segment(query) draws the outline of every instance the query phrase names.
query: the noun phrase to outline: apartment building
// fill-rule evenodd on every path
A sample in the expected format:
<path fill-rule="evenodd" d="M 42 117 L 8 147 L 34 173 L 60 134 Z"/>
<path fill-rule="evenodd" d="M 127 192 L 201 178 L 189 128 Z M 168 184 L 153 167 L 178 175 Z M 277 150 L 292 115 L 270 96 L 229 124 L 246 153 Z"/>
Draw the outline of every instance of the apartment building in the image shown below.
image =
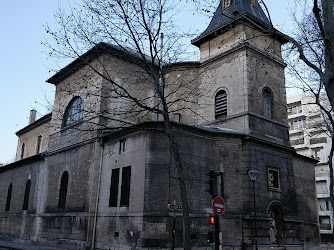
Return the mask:
<path fill-rule="evenodd" d="M 319 161 L 315 168 L 315 175 L 320 227 L 320 230 L 322 241 L 327 241 L 333 233 L 333 211 L 330 204 L 329 197 L 329 174 L 328 157 L 331 146 L 331 138 L 328 133 L 326 127 L 326 121 L 318 105 L 314 104 L 314 98 L 303 95 L 298 95 L 287 99 L 288 107 L 288 117 L 290 140 L 291 145 L 296 149 L 297 153 L 314 158 Z"/>

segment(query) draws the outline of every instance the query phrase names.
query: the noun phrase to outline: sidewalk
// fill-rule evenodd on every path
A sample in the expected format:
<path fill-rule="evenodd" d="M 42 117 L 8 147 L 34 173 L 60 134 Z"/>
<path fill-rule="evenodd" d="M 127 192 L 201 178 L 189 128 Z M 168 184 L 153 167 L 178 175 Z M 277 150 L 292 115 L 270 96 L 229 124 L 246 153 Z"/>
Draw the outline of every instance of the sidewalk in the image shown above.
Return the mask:
<path fill-rule="evenodd" d="M 54 247 L 50 247 L 34 245 L 29 245 L 17 243 L 4 241 L 0 241 L 0 250 L 65 250 L 63 249 Z"/>

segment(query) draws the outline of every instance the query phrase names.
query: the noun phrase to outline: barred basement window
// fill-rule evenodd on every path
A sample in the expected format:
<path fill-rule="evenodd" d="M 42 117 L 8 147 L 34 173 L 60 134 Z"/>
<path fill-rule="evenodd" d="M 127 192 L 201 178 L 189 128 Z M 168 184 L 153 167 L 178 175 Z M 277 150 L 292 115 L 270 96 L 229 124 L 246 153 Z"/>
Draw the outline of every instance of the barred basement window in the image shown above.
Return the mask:
<path fill-rule="evenodd" d="M 227 115 L 227 96 L 226 91 L 222 90 L 218 92 L 215 98 L 215 117 L 216 119 L 220 118 L 228 116 Z"/>
<path fill-rule="evenodd" d="M 23 209 L 21 210 L 28 210 L 29 199 L 30 191 L 31 184 L 31 180 L 28 180 L 26 184 L 25 192 L 24 196 Z"/>
<path fill-rule="evenodd" d="M 61 183 L 59 193 L 58 208 L 63 209 L 65 209 L 66 203 L 67 192 L 68 182 L 68 173 L 69 172 L 65 171 L 62 176 L 61 179 Z"/>
<path fill-rule="evenodd" d="M 11 200 L 12 192 L 12 184 L 10 184 L 8 188 L 6 203 L 5 211 L 9 211 L 10 209 Z"/>
<path fill-rule="evenodd" d="M 80 97 L 76 97 L 70 102 L 66 109 L 64 117 L 63 126 L 65 127 L 75 123 L 79 121 L 83 120 L 84 109 L 84 105 L 82 100 Z"/>

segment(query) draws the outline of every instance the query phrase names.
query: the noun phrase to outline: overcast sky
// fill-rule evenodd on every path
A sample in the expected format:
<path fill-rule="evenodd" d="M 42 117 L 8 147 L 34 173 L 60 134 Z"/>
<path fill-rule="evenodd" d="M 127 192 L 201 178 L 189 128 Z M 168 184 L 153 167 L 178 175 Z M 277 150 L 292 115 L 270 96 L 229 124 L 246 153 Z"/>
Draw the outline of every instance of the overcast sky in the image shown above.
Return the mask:
<path fill-rule="evenodd" d="M 60 5 L 66 4 L 67 0 L 11 0 L 1 2 L 0 15 L 1 30 L 0 49 L 2 59 L 0 63 L 0 84 L 1 88 L 0 97 L 1 116 L 0 133 L 0 163 L 4 163 L 11 160 L 15 156 L 17 144 L 17 139 L 15 132 L 28 125 L 29 111 L 35 108 L 38 112 L 38 118 L 47 113 L 46 105 L 48 100 L 52 100 L 54 96 L 54 86 L 45 82 L 52 74 L 48 68 L 58 68 L 66 65 L 55 66 L 52 60 L 44 54 L 45 48 L 41 43 L 45 39 L 46 33 L 42 25 L 48 23 L 53 24 L 53 14 Z M 279 30 L 284 32 L 291 31 L 290 19 L 293 0 L 266 0 L 273 22 Z M 190 10 L 182 15 L 187 21 L 200 30 L 204 30 L 208 24 L 210 20 L 203 17 L 196 18 Z"/>

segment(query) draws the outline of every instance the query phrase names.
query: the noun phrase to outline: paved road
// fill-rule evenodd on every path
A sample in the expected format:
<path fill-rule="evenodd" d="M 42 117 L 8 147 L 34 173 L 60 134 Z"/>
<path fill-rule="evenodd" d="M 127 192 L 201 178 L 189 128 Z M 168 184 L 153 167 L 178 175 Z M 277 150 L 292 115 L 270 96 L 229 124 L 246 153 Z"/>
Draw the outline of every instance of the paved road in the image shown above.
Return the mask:
<path fill-rule="evenodd" d="M 12 242 L 0 241 L 0 250 L 61 250 L 60 248 L 50 247 L 41 246 L 33 245 L 29 245 L 16 243 Z M 62 250 L 64 250 L 63 248 Z"/>

